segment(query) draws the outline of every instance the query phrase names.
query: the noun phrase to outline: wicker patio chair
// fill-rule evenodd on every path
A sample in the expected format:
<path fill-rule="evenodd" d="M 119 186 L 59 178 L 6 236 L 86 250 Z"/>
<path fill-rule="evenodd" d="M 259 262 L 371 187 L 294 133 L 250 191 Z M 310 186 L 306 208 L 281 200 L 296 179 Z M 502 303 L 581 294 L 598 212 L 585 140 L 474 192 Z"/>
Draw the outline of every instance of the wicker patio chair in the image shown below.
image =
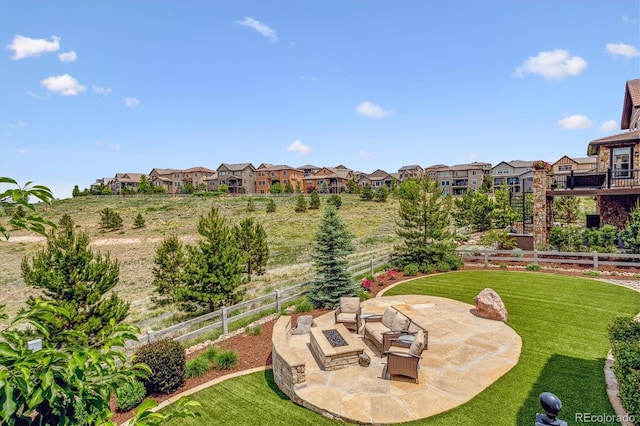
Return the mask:
<path fill-rule="evenodd" d="M 383 372 L 384 376 L 389 379 L 394 375 L 400 375 L 414 379 L 416 383 L 419 383 L 419 373 L 421 354 L 425 346 L 425 333 L 421 330 L 416 333 L 416 338 L 408 349 L 403 351 L 401 347 L 395 348 L 394 346 L 390 347 L 397 350 L 386 351 L 387 363 Z"/>
<path fill-rule="evenodd" d="M 340 297 L 340 306 L 335 311 L 335 324 L 342 323 L 347 329 L 353 329 L 356 333 L 359 331 L 361 310 L 360 305 L 360 297 Z"/>

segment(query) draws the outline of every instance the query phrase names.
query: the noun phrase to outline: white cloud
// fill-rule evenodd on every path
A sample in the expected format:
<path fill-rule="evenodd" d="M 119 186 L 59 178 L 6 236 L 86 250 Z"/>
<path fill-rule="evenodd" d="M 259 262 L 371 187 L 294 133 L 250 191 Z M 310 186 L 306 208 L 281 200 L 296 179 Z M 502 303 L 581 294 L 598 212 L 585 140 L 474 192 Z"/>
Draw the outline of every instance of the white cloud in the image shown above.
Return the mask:
<path fill-rule="evenodd" d="M 77 54 L 72 49 L 71 51 L 58 54 L 59 60 L 66 63 L 73 62 L 77 59 Z"/>
<path fill-rule="evenodd" d="M 558 122 L 559 126 L 560 126 L 566 129 L 571 130 L 586 129 L 592 127 L 592 122 L 586 116 L 582 115 L 573 115 L 566 117 Z"/>
<path fill-rule="evenodd" d="M 98 86 L 94 84 L 95 85 L 92 85 L 93 90 L 95 93 L 107 95 L 111 93 L 112 89 L 110 88 L 103 88 Z"/>
<path fill-rule="evenodd" d="M 43 98 L 35 93 L 29 90 L 26 90 L 26 94 L 29 95 L 29 96 L 39 100 L 42 100 Z"/>
<path fill-rule="evenodd" d="M 34 39 L 26 37 L 20 35 L 16 35 L 11 44 L 7 45 L 7 49 L 14 51 L 14 55 L 10 58 L 17 60 L 33 56 L 39 56 L 44 53 L 56 51 L 60 48 L 59 44 L 60 38 L 56 36 L 51 36 L 51 41 L 47 41 L 46 39 Z"/>
<path fill-rule="evenodd" d="M 20 149 L 18 149 L 17 152 L 18 154 L 25 155 L 27 154 L 27 150 L 22 148 Z"/>
<path fill-rule="evenodd" d="M 570 56 L 569 51 L 559 49 L 547 52 L 539 52 L 537 56 L 526 59 L 521 66 L 517 67 L 512 76 L 523 77 L 526 73 L 538 74 L 549 80 L 561 80 L 569 76 L 576 76 L 583 72 L 587 67 L 587 62 L 579 56 Z"/>
<path fill-rule="evenodd" d="M 300 140 L 296 140 L 290 144 L 287 148 L 288 151 L 296 152 L 302 155 L 306 155 L 310 153 L 312 150 L 312 148 L 303 144 L 302 144 Z"/>
<path fill-rule="evenodd" d="M 600 126 L 600 130 L 604 132 L 610 132 L 615 131 L 618 127 L 618 125 L 616 121 L 612 119 L 605 122 Z"/>
<path fill-rule="evenodd" d="M 76 95 L 86 90 L 86 87 L 82 85 L 74 78 L 67 74 L 59 76 L 51 76 L 41 81 L 41 85 L 51 92 L 59 92 L 62 96 Z"/>
<path fill-rule="evenodd" d="M 238 25 L 250 27 L 265 37 L 270 39 L 273 42 L 277 42 L 278 40 L 275 30 L 264 24 L 250 17 L 246 17 L 240 21 L 235 21 Z"/>
<path fill-rule="evenodd" d="M 127 107 L 132 108 L 138 106 L 140 102 L 140 100 L 136 98 L 126 97 L 124 100 L 125 103 Z"/>
<path fill-rule="evenodd" d="M 118 144 L 112 143 L 108 146 L 112 149 L 116 150 L 120 150 L 121 148 L 122 147 Z"/>
<path fill-rule="evenodd" d="M 634 46 L 622 43 L 607 43 L 606 46 L 606 52 L 614 56 L 614 57 L 621 56 L 627 59 L 630 59 L 637 56 L 640 56 L 640 51 Z"/>
<path fill-rule="evenodd" d="M 366 158 L 373 158 L 374 156 L 374 154 L 369 152 L 363 151 L 365 150 L 360 150 L 358 153 L 359 157 Z"/>
<path fill-rule="evenodd" d="M 356 112 L 360 115 L 369 118 L 382 119 L 386 117 L 394 114 L 392 110 L 385 110 L 378 105 L 365 101 L 356 106 Z"/>

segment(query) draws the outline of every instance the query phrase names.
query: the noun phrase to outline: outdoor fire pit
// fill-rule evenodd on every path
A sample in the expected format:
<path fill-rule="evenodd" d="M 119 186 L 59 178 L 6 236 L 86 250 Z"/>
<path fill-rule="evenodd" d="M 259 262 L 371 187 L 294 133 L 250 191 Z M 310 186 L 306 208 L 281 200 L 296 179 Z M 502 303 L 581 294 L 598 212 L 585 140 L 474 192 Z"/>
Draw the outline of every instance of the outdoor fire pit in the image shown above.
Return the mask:
<path fill-rule="evenodd" d="M 334 324 L 336 325 L 321 327 L 312 327 L 310 335 L 310 344 L 312 352 L 320 365 L 325 370 L 335 370 L 358 364 L 360 355 L 364 353 L 364 346 L 358 337 L 350 333 L 343 324 Z"/>

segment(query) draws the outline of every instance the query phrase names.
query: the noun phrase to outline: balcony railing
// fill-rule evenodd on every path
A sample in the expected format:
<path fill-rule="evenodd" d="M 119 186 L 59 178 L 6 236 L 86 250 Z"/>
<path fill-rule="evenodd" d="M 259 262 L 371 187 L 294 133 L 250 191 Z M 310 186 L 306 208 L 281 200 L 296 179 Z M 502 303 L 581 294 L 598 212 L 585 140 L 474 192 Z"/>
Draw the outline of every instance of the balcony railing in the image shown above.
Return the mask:
<path fill-rule="evenodd" d="M 587 172 L 563 174 L 550 175 L 550 190 L 579 189 L 601 189 L 624 188 L 640 188 L 640 169 L 618 170 L 614 171 L 609 169 L 605 172 Z"/>

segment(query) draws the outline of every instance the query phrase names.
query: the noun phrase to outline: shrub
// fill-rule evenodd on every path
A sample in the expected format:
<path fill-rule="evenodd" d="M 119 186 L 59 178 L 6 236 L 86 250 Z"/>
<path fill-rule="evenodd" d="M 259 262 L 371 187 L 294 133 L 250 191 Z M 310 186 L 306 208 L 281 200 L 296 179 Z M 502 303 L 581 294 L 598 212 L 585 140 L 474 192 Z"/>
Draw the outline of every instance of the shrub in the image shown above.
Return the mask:
<path fill-rule="evenodd" d="M 390 269 L 386 271 L 386 279 L 391 280 L 395 280 L 397 276 L 398 272 L 392 269 Z"/>
<path fill-rule="evenodd" d="M 442 261 L 437 264 L 436 269 L 437 270 L 441 272 L 447 272 L 451 271 L 451 266 L 449 263 Z"/>
<path fill-rule="evenodd" d="M 120 215 L 112 209 L 108 207 L 106 207 L 100 211 L 100 223 L 102 228 L 114 230 L 122 228 L 123 224 L 123 221 Z"/>
<path fill-rule="evenodd" d="M 303 194 L 299 194 L 296 198 L 296 204 L 295 209 L 294 207 L 295 212 L 301 213 L 306 212 L 308 205 L 306 200 Z"/>
<path fill-rule="evenodd" d="M 321 201 L 317 191 L 315 190 L 314 189 L 310 195 L 310 198 L 309 209 L 319 209 Z"/>
<path fill-rule="evenodd" d="M 130 383 L 126 383 L 116 389 L 116 398 L 117 406 L 119 411 L 128 411 L 138 406 L 142 401 L 146 395 L 144 384 L 136 380 Z"/>
<path fill-rule="evenodd" d="M 149 377 L 143 380 L 146 389 L 148 394 L 168 394 L 178 388 L 183 384 L 186 366 L 185 353 L 180 343 L 168 339 L 164 339 L 142 346 L 137 352 L 137 361 L 147 364 L 151 370 Z"/>
<path fill-rule="evenodd" d="M 615 360 L 614 371 L 617 377 L 619 384 L 619 393 L 626 410 L 630 416 L 640 417 L 640 322 L 635 321 L 632 317 L 617 316 L 608 328 L 609 336 L 612 345 L 612 349 Z"/>
<path fill-rule="evenodd" d="M 231 369 L 236 366 L 239 362 L 239 356 L 234 350 L 228 350 L 230 351 L 225 351 L 218 353 L 215 360 L 215 364 L 217 368 L 222 369 Z"/>
<path fill-rule="evenodd" d="M 256 211 L 256 208 L 254 199 L 251 197 L 249 197 L 247 202 L 246 211 L 247 212 L 251 213 Z"/>
<path fill-rule="evenodd" d="M 337 194 L 333 194 L 327 198 L 326 203 L 329 205 L 333 205 L 337 208 L 335 209 L 340 209 L 341 205 L 342 205 L 342 201 L 341 197 Z"/>
<path fill-rule="evenodd" d="M 500 263 L 499 266 L 502 269 L 507 269 L 507 264 L 503 263 Z"/>
<path fill-rule="evenodd" d="M 141 213 L 138 213 L 134 220 L 134 228 L 138 229 L 141 228 L 145 227 L 145 220 Z"/>
<path fill-rule="evenodd" d="M 247 334 L 256 336 L 257 335 L 261 335 L 262 333 L 262 327 L 259 325 L 254 325 L 256 326 L 249 327 L 247 331 Z"/>
<path fill-rule="evenodd" d="M 417 264 L 413 263 L 409 264 L 404 267 L 404 275 L 407 276 L 415 276 L 418 274 L 419 268 Z"/>
<path fill-rule="evenodd" d="M 272 213 L 276 211 L 276 204 L 274 200 L 273 199 L 269 199 L 266 206 L 266 212 L 268 213 Z"/>
<path fill-rule="evenodd" d="M 537 271 L 541 269 L 541 267 L 539 264 L 531 263 L 526 266 L 526 270 L 531 271 Z"/>
<path fill-rule="evenodd" d="M 504 229 L 494 230 L 487 231 L 484 235 L 481 240 L 481 244 L 489 246 L 495 246 L 499 250 L 509 250 L 515 248 L 517 245 L 515 238 L 511 237 L 508 230 Z"/>
<path fill-rule="evenodd" d="M 640 418 L 640 370 L 636 370 L 622 377 L 618 377 L 619 383 L 619 392 L 624 406 L 630 417 L 633 416 L 637 419 Z"/>
<path fill-rule="evenodd" d="M 361 286 L 364 291 L 369 292 L 370 292 L 373 285 L 373 281 L 367 278 L 363 278 L 361 281 Z"/>
<path fill-rule="evenodd" d="M 597 277 L 601 275 L 600 271 L 590 270 L 585 272 L 585 275 L 591 277 Z"/>
<path fill-rule="evenodd" d="M 215 347 L 211 346 L 204 352 L 200 355 L 204 357 L 209 363 L 213 363 L 218 353 L 218 351 Z"/>
<path fill-rule="evenodd" d="M 311 301 L 306 298 L 305 299 L 305 300 L 296 305 L 296 312 L 300 313 L 301 312 L 308 312 L 313 311 L 314 307 Z"/>
<path fill-rule="evenodd" d="M 200 377 L 204 375 L 210 370 L 211 364 L 205 356 L 199 356 L 194 359 L 186 363 L 185 378 L 191 378 Z"/>
<path fill-rule="evenodd" d="M 360 290 L 358 293 L 358 297 L 359 297 L 361 301 L 370 299 L 371 298 L 371 294 L 367 291 L 363 290 Z"/>
<path fill-rule="evenodd" d="M 640 322 L 635 321 L 632 317 L 621 316 L 617 316 L 608 328 L 609 338 L 612 343 L 622 342 L 632 340 L 640 340 Z"/>

